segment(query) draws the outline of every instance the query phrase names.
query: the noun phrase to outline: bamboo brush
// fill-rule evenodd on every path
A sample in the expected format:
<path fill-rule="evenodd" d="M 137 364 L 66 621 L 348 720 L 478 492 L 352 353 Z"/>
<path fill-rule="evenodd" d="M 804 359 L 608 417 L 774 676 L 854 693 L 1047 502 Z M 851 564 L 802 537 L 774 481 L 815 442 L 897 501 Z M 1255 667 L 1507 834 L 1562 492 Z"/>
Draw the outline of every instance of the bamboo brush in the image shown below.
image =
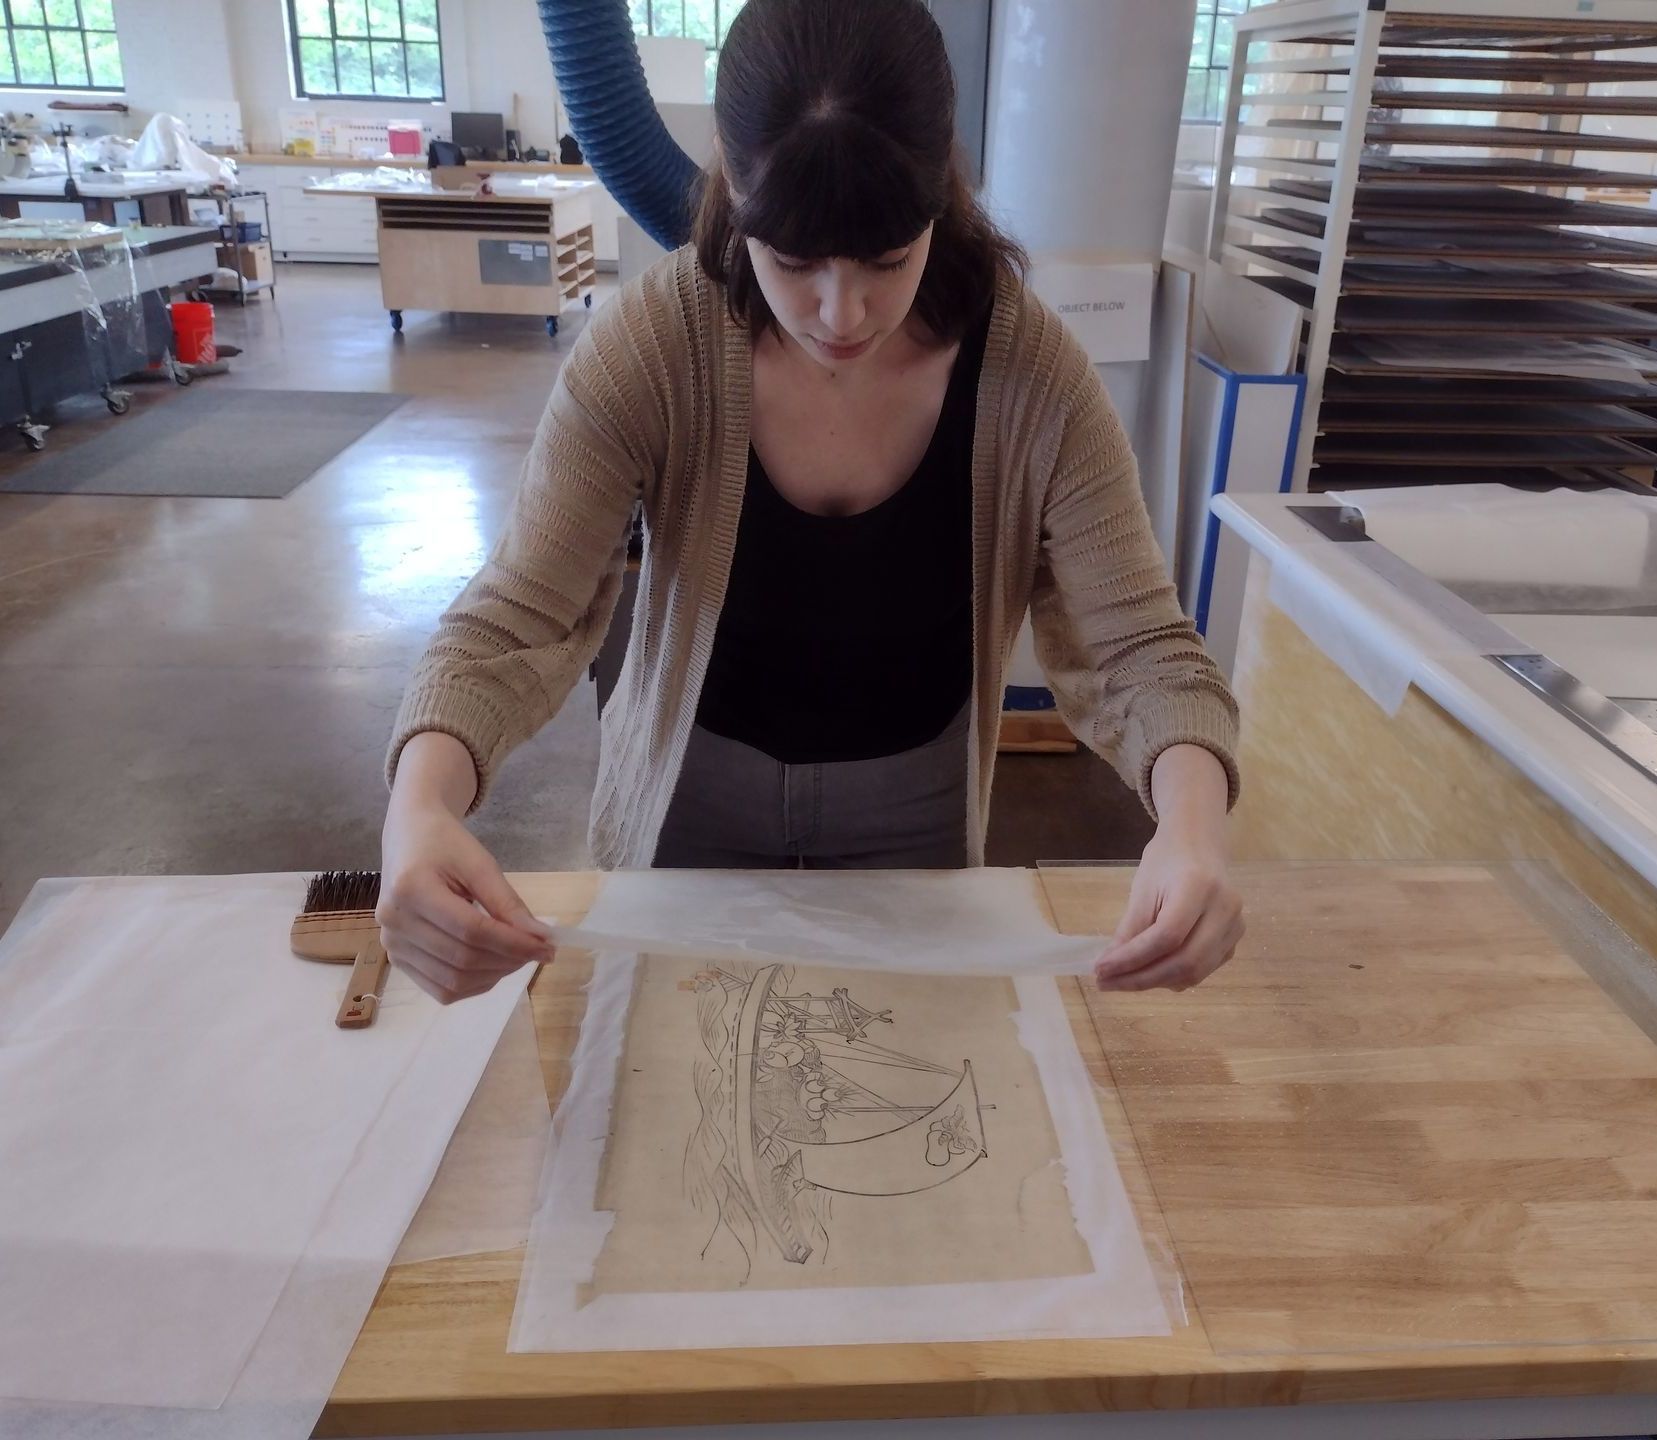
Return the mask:
<path fill-rule="evenodd" d="M 345 994 L 335 1019 L 340 1028 L 363 1028 L 373 1023 L 388 965 L 375 915 L 381 884 L 381 873 L 364 871 L 329 871 L 313 876 L 308 886 L 302 912 L 295 917 L 289 937 L 294 954 L 318 962 L 353 965 Z"/>

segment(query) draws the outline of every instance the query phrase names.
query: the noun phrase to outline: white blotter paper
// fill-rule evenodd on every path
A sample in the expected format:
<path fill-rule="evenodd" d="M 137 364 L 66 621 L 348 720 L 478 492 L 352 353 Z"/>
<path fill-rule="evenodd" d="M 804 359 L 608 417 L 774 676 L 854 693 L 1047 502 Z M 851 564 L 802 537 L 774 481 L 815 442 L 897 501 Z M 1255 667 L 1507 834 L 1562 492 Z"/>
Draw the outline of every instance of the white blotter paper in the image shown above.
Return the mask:
<path fill-rule="evenodd" d="M 332 1023 L 346 970 L 297 960 L 287 950 L 287 927 L 304 894 L 302 876 L 44 883 L 0 948 L 0 1343 L 0 1430 L 30 1440 L 76 1435 L 300 1438 L 312 1428 L 394 1252 L 530 972 L 508 978 L 487 997 L 443 1010 L 393 972 L 377 1024 L 363 1032 L 340 1032 Z"/>
<path fill-rule="evenodd" d="M 948 975 L 1088 974 L 1107 946 L 1107 937 L 1061 935 L 1050 926 L 1037 898 L 1035 875 L 1027 870 L 981 868 L 951 871 L 867 872 L 805 871 L 620 871 L 603 875 L 595 902 L 578 926 L 553 926 L 557 942 L 597 951 L 666 954 L 754 961 L 785 961 Z"/>
<path fill-rule="evenodd" d="M 595 968 L 567 1091 L 559 1109 L 509 1336 L 509 1352 L 579 1352 L 1155 1336 L 1171 1334 L 1171 1323 L 1054 980 L 1030 975 L 1016 980 L 1018 1036 L 1036 1066 L 1056 1131 L 1075 1225 L 1092 1261 L 1092 1273 L 1027 1280 L 814 1290 L 806 1297 L 791 1290 L 587 1295 L 613 1216 L 596 1208 L 637 957 L 606 954 Z"/>

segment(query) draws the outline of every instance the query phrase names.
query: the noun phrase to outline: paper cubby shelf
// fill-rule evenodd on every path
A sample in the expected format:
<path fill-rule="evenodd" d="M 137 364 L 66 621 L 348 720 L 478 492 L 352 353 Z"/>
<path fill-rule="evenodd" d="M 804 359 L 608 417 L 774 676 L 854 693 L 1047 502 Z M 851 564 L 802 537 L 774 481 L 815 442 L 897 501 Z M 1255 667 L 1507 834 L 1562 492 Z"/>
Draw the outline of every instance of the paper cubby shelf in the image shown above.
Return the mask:
<path fill-rule="evenodd" d="M 1306 387 L 1291 488 L 1487 481 L 1497 469 L 1531 481 L 1650 483 L 1657 449 L 1657 125 L 1657 66 L 1642 50 L 1657 45 L 1657 9 L 1641 0 L 1607 0 L 1587 12 L 1574 0 L 1287 0 L 1240 15 L 1216 172 L 1208 258 L 1300 307 L 1297 365 Z"/>

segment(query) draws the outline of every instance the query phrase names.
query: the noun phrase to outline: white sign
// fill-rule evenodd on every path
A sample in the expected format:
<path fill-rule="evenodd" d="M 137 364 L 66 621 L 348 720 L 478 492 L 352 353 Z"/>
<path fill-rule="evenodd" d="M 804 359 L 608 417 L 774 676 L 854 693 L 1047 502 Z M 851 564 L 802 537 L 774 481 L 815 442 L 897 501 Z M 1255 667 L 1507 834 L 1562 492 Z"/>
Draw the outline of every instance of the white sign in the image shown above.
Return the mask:
<path fill-rule="evenodd" d="M 1150 263 L 1095 264 L 1038 260 L 1032 267 L 1030 282 L 1036 294 L 1056 313 L 1084 347 L 1093 363 L 1147 360 L 1150 353 L 1150 327 L 1154 273 Z"/>

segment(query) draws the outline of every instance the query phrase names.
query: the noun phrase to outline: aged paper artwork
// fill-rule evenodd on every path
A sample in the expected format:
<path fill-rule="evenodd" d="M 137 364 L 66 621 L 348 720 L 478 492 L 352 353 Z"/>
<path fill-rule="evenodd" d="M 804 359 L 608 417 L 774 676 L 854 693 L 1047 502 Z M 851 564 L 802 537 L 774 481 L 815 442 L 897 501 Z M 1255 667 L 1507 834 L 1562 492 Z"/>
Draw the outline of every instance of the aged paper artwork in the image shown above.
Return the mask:
<path fill-rule="evenodd" d="M 695 978 L 698 1029 L 706 1057 L 695 1066 L 700 1116 L 686 1153 L 685 1184 L 696 1208 L 712 1212 L 747 1253 L 767 1241 L 783 1259 L 799 1264 L 828 1250 L 832 1195 L 904 1196 L 942 1185 L 985 1157 L 981 1105 L 968 1059 L 955 1068 L 906 1054 L 869 1039 L 869 1029 L 894 1024 L 891 1010 L 871 1011 L 839 985 L 827 996 L 790 992 L 791 967 L 767 964 L 746 979 L 726 967 L 703 971 Z M 852 1076 L 881 1081 L 889 1096 Z M 927 1100 L 946 1084 L 942 1099 Z"/>
<path fill-rule="evenodd" d="M 615 1219 L 594 1269 L 587 1297 L 619 1293 L 915 1285 L 1076 1275 L 1092 1269 L 1088 1250 L 1076 1230 L 1053 1125 L 1033 1059 L 1020 1042 L 1014 984 L 1004 978 L 916 976 L 800 966 L 654 957 L 640 966 L 633 991 L 597 1200 Z"/>

